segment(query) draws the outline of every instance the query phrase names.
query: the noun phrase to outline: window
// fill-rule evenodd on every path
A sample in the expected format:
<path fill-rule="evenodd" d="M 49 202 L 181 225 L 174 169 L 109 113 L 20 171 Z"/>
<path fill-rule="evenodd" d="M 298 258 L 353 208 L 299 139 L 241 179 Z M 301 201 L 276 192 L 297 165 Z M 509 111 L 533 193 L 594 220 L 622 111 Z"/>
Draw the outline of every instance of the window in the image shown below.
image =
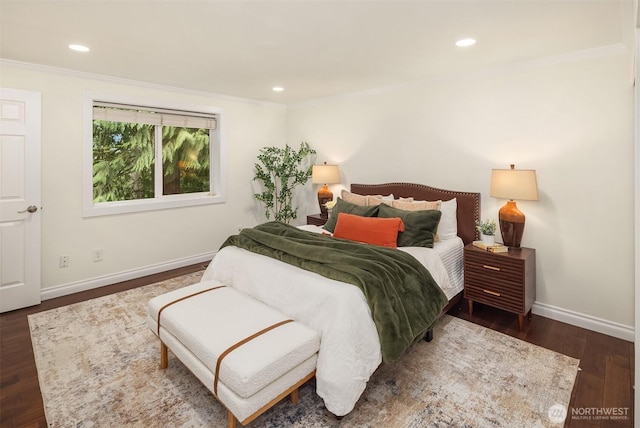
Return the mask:
<path fill-rule="evenodd" d="M 221 191 L 222 172 L 221 149 L 219 132 L 221 111 L 211 108 L 183 108 L 151 107 L 146 104 L 115 101 L 88 95 L 85 101 L 85 143 L 84 216 L 91 216 L 122 213 L 223 202 L 224 197 Z"/>

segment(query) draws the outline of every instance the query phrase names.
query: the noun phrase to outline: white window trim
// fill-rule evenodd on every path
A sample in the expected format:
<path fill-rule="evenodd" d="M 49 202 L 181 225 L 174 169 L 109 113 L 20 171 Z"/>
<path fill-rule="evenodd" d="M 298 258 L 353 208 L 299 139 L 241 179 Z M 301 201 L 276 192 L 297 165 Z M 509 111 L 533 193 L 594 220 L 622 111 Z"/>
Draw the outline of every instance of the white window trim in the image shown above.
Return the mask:
<path fill-rule="evenodd" d="M 83 208 L 83 217 L 90 217 L 121 214 L 166 209 L 222 203 L 226 201 L 226 160 L 224 143 L 224 110 L 217 107 L 210 106 L 175 104 L 156 100 L 144 100 L 139 98 L 117 97 L 112 94 L 108 94 L 90 91 L 85 91 L 83 95 L 83 178 L 82 182 Z M 177 110 L 214 114 L 218 116 L 217 127 L 214 137 L 210 138 L 210 151 L 213 155 L 210 171 L 211 192 L 205 192 L 176 195 L 165 195 L 152 199 L 148 199 L 94 203 L 93 198 L 93 109 L 94 101 L 99 101 Z"/>

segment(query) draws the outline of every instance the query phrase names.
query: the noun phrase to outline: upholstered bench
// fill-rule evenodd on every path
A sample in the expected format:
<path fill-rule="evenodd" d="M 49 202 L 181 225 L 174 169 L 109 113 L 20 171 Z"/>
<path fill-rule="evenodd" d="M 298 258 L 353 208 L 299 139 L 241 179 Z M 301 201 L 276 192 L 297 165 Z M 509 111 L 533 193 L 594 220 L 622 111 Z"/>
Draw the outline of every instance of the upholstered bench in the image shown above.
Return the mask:
<path fill-rule="evenodd" d="M 244 426 L 288 395 L 295 404 L 298 400 L 298 388 L 314 376 L 320 339 L 318 333 L 299 323 L 291 320 L 278 311 L 236 290 L 213 281 L 205 281 L 155 297 L 148 302 L 148 325 L 161 341 L 160 365 L 163 369 L 167 367 L 167 347 L 203 383 L 228 410 L 228 427 L 236 427 L 236 419 Z"/>

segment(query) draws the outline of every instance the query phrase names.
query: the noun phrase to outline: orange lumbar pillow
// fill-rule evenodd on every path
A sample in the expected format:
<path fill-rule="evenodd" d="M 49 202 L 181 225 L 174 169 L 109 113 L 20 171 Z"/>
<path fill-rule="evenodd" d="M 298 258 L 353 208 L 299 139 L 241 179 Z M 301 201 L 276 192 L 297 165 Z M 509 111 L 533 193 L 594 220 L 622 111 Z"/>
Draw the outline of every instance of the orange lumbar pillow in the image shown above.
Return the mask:
<path fill-rule="evenodd" d="M 397 248 L 397 239 L 398 233 L 405 230 L 403 221 L 399 217 L 393 218 L 365 217 L 339 212 L 333 236 L 337 238 L 341 238 L 360 242 L 394 248 Z"/>

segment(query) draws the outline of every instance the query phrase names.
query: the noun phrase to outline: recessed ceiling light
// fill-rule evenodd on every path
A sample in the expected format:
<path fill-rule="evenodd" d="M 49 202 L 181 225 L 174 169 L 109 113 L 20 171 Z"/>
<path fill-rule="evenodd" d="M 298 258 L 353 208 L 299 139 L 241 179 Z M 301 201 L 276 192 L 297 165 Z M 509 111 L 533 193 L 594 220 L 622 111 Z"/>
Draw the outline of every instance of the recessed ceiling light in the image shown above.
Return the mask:
<path fill-rule="evenodd" d="M 91 50 L 86 46 L 78 44 L 71 44 L 67 46 L 69 47 L 69 49 L 80 52 L 88 52 Z"/>
<path fill-rule="evenodd" d="M 474 45 L 476 42 L 476 40 L 471 38 L 466 38 L 468 39 L 463 39 L 459 40 L 456 42 L 456 46 L 461 47 L 468 47 Z"/>
<path fill-rule="evenodd" d="M 280 92 L 284 91 L 284 88 L 279 86 L 275 86 L 277 87 L 273 87 L 272 90 L 276 92 Z"/>

